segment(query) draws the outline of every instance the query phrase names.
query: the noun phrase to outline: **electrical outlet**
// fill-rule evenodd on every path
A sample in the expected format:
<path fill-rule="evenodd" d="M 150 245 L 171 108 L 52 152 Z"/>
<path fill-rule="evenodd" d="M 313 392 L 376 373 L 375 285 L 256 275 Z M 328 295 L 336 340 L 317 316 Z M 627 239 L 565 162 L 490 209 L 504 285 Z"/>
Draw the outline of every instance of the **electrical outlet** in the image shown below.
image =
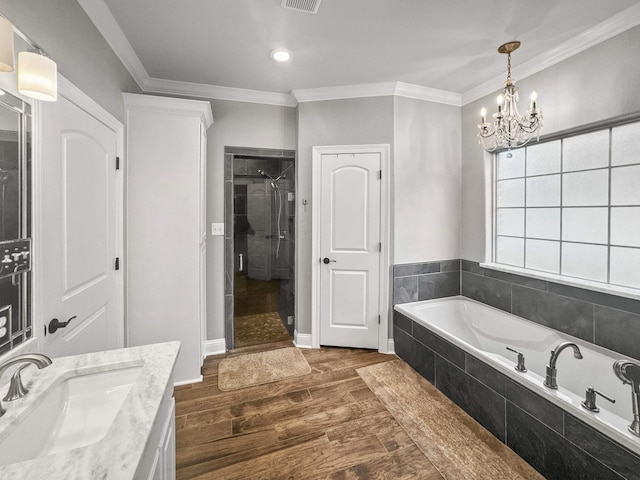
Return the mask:
<path fill-rule="evenodd" d="M 212 223 L 211 226 L 211 235 L 214 236 L 223 236 L 224 234 L 224 223 Z"/>
<path fill-rule="evenodd" d="M 295 198 L 295 194 L 292 192 L 288 192 L 287 196 L 287 200 L 291 202 L 292 200 L 293 202 Z"/>
<path fill-rule="evenodd" d="M 288 325 L 292 325 L 294 321 L 294 316 L 288 316 L 287 319 L 287 323 Z"/>

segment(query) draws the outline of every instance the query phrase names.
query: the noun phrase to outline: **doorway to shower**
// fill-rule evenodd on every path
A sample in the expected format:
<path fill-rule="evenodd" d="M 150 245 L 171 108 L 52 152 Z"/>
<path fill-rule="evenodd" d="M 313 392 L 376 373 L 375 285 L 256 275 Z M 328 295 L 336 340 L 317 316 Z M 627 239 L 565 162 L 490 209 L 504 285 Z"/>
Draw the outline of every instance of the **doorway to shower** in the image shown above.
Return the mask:
<path fill-rule="evenodd" d="M 231 147 L 225 147 L 225 232 L 225 269 L 226 283 L 225 290 L 226 344 L 228 350 L 253 345 L 292 340 L 294 327 L 295 185 L 295 151 Z"/>

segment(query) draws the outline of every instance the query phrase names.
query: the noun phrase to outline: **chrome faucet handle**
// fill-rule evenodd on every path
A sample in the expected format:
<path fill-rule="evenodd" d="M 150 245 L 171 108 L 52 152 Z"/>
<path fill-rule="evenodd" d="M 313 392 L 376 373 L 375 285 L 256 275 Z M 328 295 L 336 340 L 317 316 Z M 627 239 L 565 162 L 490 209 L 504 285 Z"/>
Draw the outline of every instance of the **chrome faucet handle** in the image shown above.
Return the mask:
<path fill-rule="evenodd" d="M 611 398 L 596 390 L 592 386 L 588 386 L 585 392 L 585 400 L 581 404 L 584 408 L 591 411 L 596 413 L 600 411 L 596 404 L 596 394 L 607 400 L 612 403 L 616 403 L 616 400 Z"/>
<path fill-rule="evenodd" d="M 525 361 L 524 354 L 516 350 L 509 347 L 506 347 L 506 349 L 518 355 L 517 360 L 517 365 L 514 367 L 517 371 L 522 372 L 527 372 L 526 366 L 525 365 Z"/>
<path fill-rule="evenodd" d="M 10 381 L 10 385 L 6 395 L 3 399 L 3 401 L 12 401 L 16 399 L 24 397 L 28 393 L 28 389 L 23 385 L 21 377 L 21 372 L 31 364 L 27 363 L 16 370 L 12 376 Z"/>

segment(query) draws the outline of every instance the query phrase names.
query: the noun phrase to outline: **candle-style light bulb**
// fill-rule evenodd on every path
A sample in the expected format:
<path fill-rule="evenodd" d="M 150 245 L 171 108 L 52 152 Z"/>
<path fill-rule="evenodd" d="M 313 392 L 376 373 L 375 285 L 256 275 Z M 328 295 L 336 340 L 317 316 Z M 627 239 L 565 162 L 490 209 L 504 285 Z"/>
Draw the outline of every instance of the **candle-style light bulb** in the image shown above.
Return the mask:
<path fill-rule="evenodd" d="M 531 100 L 531 109 L 534 110 L 535 110 L 536 107 L 537 93 L 536 91 L 532 91 L 530 98 Z"/>
<path fill-rule="evenodd" d="M 486 123 L 486 110 L 483 106 L 480 112 L 481 114 L 481 123 Z"/>
<path fill-rule="evenodd" d="M 501 113 L 503 101 L 504 101 L 504 96 L 501 94 L 497 96 L 498 113 Z"/>

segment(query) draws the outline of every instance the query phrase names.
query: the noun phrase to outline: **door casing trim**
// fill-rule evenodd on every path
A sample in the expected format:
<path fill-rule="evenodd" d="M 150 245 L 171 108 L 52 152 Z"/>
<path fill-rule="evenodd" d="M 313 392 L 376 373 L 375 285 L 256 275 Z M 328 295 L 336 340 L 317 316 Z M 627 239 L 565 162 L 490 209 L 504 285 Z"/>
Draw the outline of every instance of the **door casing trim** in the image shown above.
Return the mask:
<path fill-rule="evenodd" d="M 390 300 L 389 289 L 391 257 L 391 232 L 390 223 L 391 205 L 390 144 L 369 144 L 365 145 L 350 145 L 316 146 L 312 147 L 312 240 L 311 275 L 311 348 L 320 348 L 320 241 L 321 229 L 320 220 L 322 196 L 321 185 L 321 155 L 376 153 L 380 154 L 382 175 L 381 184 L 380 230 L 380 240 L 382 244 L 380 259 L 379 302 L 380 321 L 378 335 L 378 351 L 382 353 L 394 353 L 389 351 L 389 310 Z"/>

